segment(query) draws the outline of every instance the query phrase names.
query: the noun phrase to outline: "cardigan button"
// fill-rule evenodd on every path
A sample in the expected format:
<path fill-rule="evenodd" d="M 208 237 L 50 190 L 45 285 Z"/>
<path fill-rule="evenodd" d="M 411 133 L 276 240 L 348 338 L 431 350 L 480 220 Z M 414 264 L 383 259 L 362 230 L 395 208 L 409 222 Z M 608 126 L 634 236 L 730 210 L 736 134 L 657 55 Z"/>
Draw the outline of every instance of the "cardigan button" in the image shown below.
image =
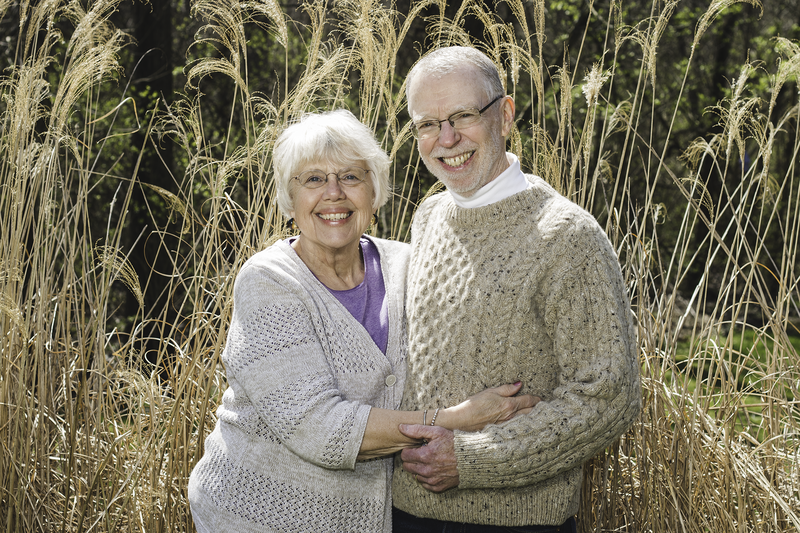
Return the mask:
<path fill-rule="evenodd" d="M 390 387 L 394 385 L 397 381 L 397 379 L 395 375 L 390 375 L 386 377 L 385 382 L 386 385 Z"/>

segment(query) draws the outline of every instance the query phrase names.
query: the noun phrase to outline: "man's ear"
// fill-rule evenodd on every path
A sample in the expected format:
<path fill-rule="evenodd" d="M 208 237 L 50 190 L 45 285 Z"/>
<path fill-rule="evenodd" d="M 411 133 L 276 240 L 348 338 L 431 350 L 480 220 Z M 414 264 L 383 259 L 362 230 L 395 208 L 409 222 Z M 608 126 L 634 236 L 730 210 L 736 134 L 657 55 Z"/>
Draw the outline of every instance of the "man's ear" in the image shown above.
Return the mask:
<path fill-rule="evenodd" d="M 500 102 L 502 126 L 502 133 L 503 137 L 507 137 L 509 135 L 514 124 L 515 114 L 515 104 L 513 98 L 510 96 L 505 96 L 503 100 Z"/>

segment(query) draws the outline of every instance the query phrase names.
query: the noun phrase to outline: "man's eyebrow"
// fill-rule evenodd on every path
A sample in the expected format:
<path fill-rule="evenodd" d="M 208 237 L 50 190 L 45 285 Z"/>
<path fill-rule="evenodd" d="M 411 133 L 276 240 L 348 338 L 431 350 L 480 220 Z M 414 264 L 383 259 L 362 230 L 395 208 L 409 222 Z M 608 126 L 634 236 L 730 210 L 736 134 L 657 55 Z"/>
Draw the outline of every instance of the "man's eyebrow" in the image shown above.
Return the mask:
<path fill-rule="evenodd" d="M 476 105 L 465 105 L 467 104 L 457 106 L 445 116 L 442 120 L 446 120 L 446 119 L 454 114 L 470 109 L 477 109 L 480 107 Z M 418 115 L 418 118 L 412 116 L 412 119 L 414 122 L 430 120 L 440 120 L 437 117 L 425 115 Z"/>

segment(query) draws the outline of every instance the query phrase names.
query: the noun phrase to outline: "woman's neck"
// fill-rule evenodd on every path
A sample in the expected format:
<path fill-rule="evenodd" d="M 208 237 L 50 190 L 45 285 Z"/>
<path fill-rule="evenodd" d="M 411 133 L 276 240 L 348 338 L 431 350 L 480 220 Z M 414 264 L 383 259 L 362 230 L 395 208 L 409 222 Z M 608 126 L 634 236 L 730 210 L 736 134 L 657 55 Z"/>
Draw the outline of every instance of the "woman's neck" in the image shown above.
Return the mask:
<path fill-rule="evenodd" d="M 317 278 L 327 287 L 334 290 L 350 290 L 363 282 L 365 274 L 364 264 L 359 241 L 346 248 L 333 250 L 319 246 L 315 246 L 304 240 L 301 234 L 291 245 L 300 258 Z"/>

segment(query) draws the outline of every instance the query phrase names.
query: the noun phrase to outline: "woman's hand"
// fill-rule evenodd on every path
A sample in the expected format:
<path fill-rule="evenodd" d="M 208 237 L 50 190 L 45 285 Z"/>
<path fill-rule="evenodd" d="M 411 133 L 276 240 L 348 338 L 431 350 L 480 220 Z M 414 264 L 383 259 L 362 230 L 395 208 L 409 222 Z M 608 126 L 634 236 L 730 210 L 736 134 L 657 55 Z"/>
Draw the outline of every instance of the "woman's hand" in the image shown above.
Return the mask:
<path fill-rule="evenodd" d="M 513 396 L 521 389 L 521 381 L 514 384 L 507 384 L 485 390 L 472 396 L 461 404 L 442 410 L 438 416 L 442 417 L 441 425 L 450 429 L 458 429 L 464 431 L 478 431 L 488 424 L 495 424 L 507 421 L 518 415 L 530 413 L 541 398 L 530 395 Z"/>
<path fill-rule="evenodd" d="M 521 382 L 484 390 L 455 406 L 440 410 L 435 420 L 435 425 L 451 430 L 478 431 L 488 424 L 504 422 L 518 415 L 529 413 L 541 399 L 531 395 L 514 396 L 521 389 Z M 418 427 L 423 422 L 424 414 L 420 411 L 396 411 L 372 407 L 370 413 L 358 456 L 359 461 L 389 455 L 409 447 L 417 447 L 425 443 L 424 439 L 410 436 L 408 431 L 400 431 L 398 426 L 403 425 L 411 428 Z M 425 421 L 428 425 L 435 411 L 428 410 Z"/>

